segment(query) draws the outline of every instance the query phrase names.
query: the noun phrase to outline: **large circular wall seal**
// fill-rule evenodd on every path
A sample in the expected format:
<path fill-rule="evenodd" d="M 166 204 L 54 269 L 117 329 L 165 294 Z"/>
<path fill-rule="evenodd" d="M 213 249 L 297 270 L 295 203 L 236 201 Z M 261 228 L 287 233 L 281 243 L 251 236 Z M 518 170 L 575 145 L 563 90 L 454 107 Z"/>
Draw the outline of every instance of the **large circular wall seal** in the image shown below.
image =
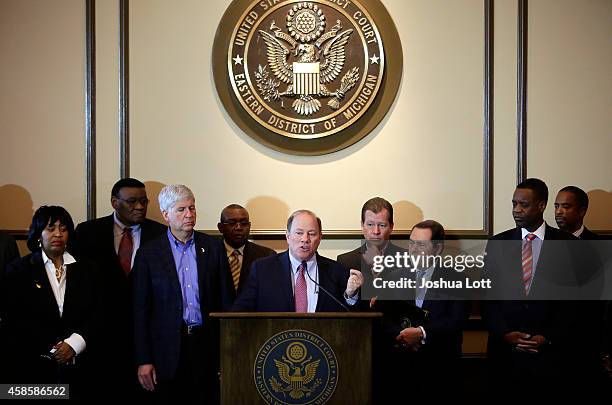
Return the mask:
<path fill-rule="evenodd" d="M 329 153 L 346 147 L 358 141 L 378 125 L 392 105 L 398 91 L 402 73 L 402 52 L 398 34 L 388 13 L 379 0 L 314 0 L 308 1 L 286 0 L 234 0 L 225 13 L 218 27 L 213 48 L 213 71 L 217 91 L 224 106 L 233 120 L 250 136 L 262 143 L 277 150 L 294 154 L 313 155 Z"/>
<path fill-rule="evenodd" d="M 304 330 L 288 330 L 275 334 L 263 344 L 256 356 L 253 370 L 256 389 L 267 404 L 325 404 L 332 396 L 338 383 L 338 363 L 334 352 L 329 344 L 321 337 L 311 332 Z"/>

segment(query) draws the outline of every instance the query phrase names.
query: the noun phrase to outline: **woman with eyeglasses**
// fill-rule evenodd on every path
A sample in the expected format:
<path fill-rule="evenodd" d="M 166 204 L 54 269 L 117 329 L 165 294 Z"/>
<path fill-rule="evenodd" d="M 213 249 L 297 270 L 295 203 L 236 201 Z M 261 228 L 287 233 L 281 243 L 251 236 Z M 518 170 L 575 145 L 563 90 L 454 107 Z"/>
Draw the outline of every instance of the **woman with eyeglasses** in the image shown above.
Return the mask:
<path fill-rule="evenodd" d="M 5 368 L 3 374 L 7 380 L 1 383 L 40 384 L 61 383 L 70 385 L 70 398 L 79 397 L 87 376 L 87 353 L 95 343 L 95 322 L 99 317 L 100 308 L 96 283 L 96 272 L 91 263 L 76 258 L 70 253 L 74 238 L 74 226 L 71 216 L 62 206 L 42 206 L 34 213 L 28 234 L 27 245 L 32 253 L 9 264 L 0 292 L 0 314 L 5 356 L 0 363 Z"/>

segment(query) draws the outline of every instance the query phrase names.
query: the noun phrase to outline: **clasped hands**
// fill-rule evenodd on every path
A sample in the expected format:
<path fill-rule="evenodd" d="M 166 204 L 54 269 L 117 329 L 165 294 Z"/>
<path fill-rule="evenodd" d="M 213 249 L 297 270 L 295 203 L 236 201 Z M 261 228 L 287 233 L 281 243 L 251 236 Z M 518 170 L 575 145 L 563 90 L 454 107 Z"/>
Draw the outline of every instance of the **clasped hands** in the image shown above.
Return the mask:
<path fill-rule="evenodd" d="M 516 351 L 528 353 L 535 354 L 539 353 L 542 346 L 548 342 L 545 337 L 541 335 L 532 335 L 517 331 L 506 333 L 503 338 L 505 342 L 513 346 Z"/>
<path fill-rule="evenodd" d="M 423 331 L 418 327 L 410 327 L 402 330 L 399 334 L 395 339 L 405 347 L 415 352 L 419 350 L 422 344 L 423 335 Z"/>

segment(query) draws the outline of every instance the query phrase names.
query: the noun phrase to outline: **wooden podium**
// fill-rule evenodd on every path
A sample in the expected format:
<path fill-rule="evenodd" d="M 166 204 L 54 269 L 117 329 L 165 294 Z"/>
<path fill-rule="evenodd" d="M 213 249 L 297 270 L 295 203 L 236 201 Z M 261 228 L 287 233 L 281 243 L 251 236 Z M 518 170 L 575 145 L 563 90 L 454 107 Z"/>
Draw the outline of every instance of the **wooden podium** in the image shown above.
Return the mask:
<path fill-rule="evenodd" d="M 211 313 L 212 317 L 220 319 L 221 404 L 287 403 L 372 404 L 372 359 L 373 323 L 383 315 L 379 313 L 324 313 L 261 312 L 257 313 Z"/>

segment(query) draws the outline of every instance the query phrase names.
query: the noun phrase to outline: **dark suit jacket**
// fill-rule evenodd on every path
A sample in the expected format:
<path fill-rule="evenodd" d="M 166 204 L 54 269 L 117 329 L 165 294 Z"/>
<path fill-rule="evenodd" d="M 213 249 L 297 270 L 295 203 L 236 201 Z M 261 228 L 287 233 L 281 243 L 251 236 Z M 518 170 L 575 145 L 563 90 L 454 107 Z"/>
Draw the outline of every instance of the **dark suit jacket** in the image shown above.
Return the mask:
<path fill-rule="evenodd" d="M 114 221 L 113 214 L 104 217 L 84 222 L 80 224 L 76 227 L 76 251 L 77 255 L 83 256 L 95 262 L 100 270 L 104 278 L 106 288 L 112 288 L 108 292 L 112 294 L 126 294 L 128 287 L 128 279 L 120 264 L 114 245 Z M 141 247 L 165 232 L 167 227 L 155 221 L 146 219 L 141 225 L 141 238 L 140 245 Z"/>
<path fill-rule="evenodd" d="M 579 237 L 579 239 L 584 240 L 600 240 L 602 239 L 601 236 L 591 231 L 587 228 L 585 227 L 582 233 Z"/>
<path fill-rule="evenodd" d="M 276 253 L 275 251 L 267 247 L 259 245 L 249 241 L 247 241 L 244 248 L 242 266 L 241 266 L 239 283 L 237 291 L 237 294 L 239 294 L 246 283 L 250 270 L 252 263 L 256 260 L 265 257 L 275 255 Z"/>
<path fill-rule="evenodd" d="M 233 311 L 282 312 L 295 312 L 295 306 L 291 275 L 291 268 L 288 250 L 279 254 L 260 259 L 253 263 L 247 282 L 233 306 Z M 343 296 L 349 276 L 349 271 L 335 261 L 317 254 L 317 260 L 319 283 L 324 288 L 340 302 L 346 304 Z M 316 312 L 345 312 L 343 308 L 325 293 L 321 290 L 318 295 Z"/>
<path fill-rule="evenodd" d="M 181 330 L 183 323 L 183 306 L 182 293 L 169 240 L 166 233 L 140 248 L 137 253 L 134 266 L 131 273 L 133 292 L 133 311 L 135 346 L 135 357 L 138 365 L 151 364 L 155 366 L 158 380 L 165 381 L 173 378 L 177 368 L 181 346 Z M 204 340 L 208 343 L 209 357 L 203 361 L 204 367 L 217 367 L 218 343 L 218 323 L 209 317 L 209 313 L 230 309 L 234 296 L 234 289 L 226 258 L 225 248 L 220 240 L 201 233 L 194 232 L 201 310 L 203 322 Z"/>
<path fill-rule="evenodd" d="M 76 229 L 76 256 L 88 258 L 97 264 L 101 277 L 101 287 L 105 297 L 113 297 L 106 300 L 104 308 L 104 327 L 102 332 L 106 341 L 113 342 L 112 351 L 115 355 L 112 359 L 108 355 L 108 347 L 105 351 L 90 353 L 100 367 L 95 370 L 103 377 L 111 372 L 114 376 L 118 389 L 125 390 L 133 383 L 136 373 L 133 361 L 133 328 L 131 320 L 131 292 L 128 277 L 121 266 L 114 246 L 114 218 L 112 214 L 104 217 L 84 222 L 78 225 Z M 165 233 L 167 227 L 155 221 L 147 219 L 141 224 L 141 233 L 140 248 L 150 241 Z"/>
<path fill-rule="evenodd" d="M 360 291 L 360 298 L 359 309 L 363 311 L 370 311 L 370 299 L 375 296 L 389 300 L 405 300 L 414 298 L 413 292 L 408 292 L 404 290 L 392 291 L 381 291 L 373 287 L 373 282 L 374 276 L 369 265 L 361 258 L 366 248 L 364 244 L 358 248 L 352 251 L 342 254 L 337 257 L 337 261 L 346 268 L 358 270 L 362 272 L 364 279 L 364 283 Z M 385 268 L 378 276 L 385 280 L 398 280 L 404 277 L 410 277 L 409 269 L 392 267 L 393 268 Z M 396 253 L 403 254 L 407 251 L 390 242 L 384 250 L 385 256 L 390 256 L 395 257 Z"/>
<path fill-rule="evenodd" d="M 428 289 L 422 307 L 428 314 L 419 326 L 423 326 L 427 335 L 427 344 L 422 347 L 420 355 L 424 355 L 441 357 L 450 355 L 457 358 L 461 353 L 463 325 L 467 317 L 467 309 L 464 301 L 452 299 L 452 295 L 445 290 L 438 290 Z M 370 308 L 370 299 L 371 293 L 360 301 L 360 309 L 364 311 L 381 311 L 384 315 L 382 339 L 386 340 L 386 345 L 392 348 L 395 344 L 395 338 L 402 330 L 401 319 L 405 317 L 413 320 L 420 317 L 421 310 L 417 307 L 414 298 L 414 291 L 401 291 L 382 294 L 397 294 L 396 299 L 379 294 L 374 306 Z M 338 262 L 349 268 L 359 269 L 364 272 L 364 289 L 372 282 L 373 276 L 368 266 L 362 260 L 364 246 L 338 256 Z M 379 275 L 384 279 L 397 280 L 402 277 L 414 279 L 416 275 L 405 268 L 387 268 Z M 436 269 L 433 274 L 431 279 L 454 279 L 458 277 L 455 273 L 444 270 Z M 395 256 L 398 251 L 401 255 L 405 250 L 395 245 L 390 243 L 385 250 L 386 255 Z"/>
<path fill-rule="evenodd" d="M 487 297 L 501 300 L 488 302 L 486 307 L 495 311 L 486 311 L 489 330 L 493 338 L 501 339 L 505 333 L 518 330 L 534 335 L 541 334 L 551 340 L 560 330 L 562 318 L 557 312 L 559 298 L 563 297 L 561 288 L 566 285 L 571 287 L 572 277 L 575 283 L 575 275 L 571 266 L 575 258 L 567 257 L 571 250 L 560 248 L 569 246 L 558 242 L 546 243 L 550 241 L 566 241 L 577 240 L 572 235 L 546 225 L 545 236 L 541 249 L 528 299 L 524 299 L 521 257 L 522 248 L 521 228 L 515 228 L 496 235 L 488 242 L 485 263 L 485 271 L 492 281 L 492 288 Z"/>
<path fill-rule="evenodd" d="M 4 233 L 0 232 L 0 280 L 5 271 L 7 265 L 14 260 L 20 257 L 17 245 L 13 237 Z"/>
<path fill-rule="evenodd" d="M 14 383 L 57 383 L 58 371 L 53 362 L 42 359 L 41 355 L 48 354 L 53 345 L 75 333 L 82 336 L 87 346 L 85 351 L 75 359 L 78 368 L 91 350 L 97 343 L 98 322 L 101 303 L 94 264 L 80 259 L 66 267 L 66 285 L 63 314 L 60 318 L 56 301 L 44 267 L 41 252 L 37 251 L 9 264 L 0 295 L 0 316 L 2 320 L 4 336 L 6 340 L 5 359 L 1 363 L 9 368 L 8 378 Z"/>
<path fill-rule="evenodd" d="M 373 277 L 370 266 L 361 259 L 366 247 L 362 246 L 352 251 L 338 256 L 338 262 L 349 268 L 357 269 L 363 272 L 364 278 L 359 309 L 365 311 L 383 312 L 382 322 L 374 329 L 374 348 L 376 355 L 374 381 L 376 403 L 399 403 L 406 400 L 406 391 L 397 389 L 405 384 L 406 373 L 416 373 L 436 377 L 420 379 L 419 384 L 409 387 L 410 398 L 415 399 L 431 400 L 441 390 L 433 385 L 444 379 L 447 392 L 458 391 L 453 383 L 456 379 L 456 365 L 461 353 L 463 325 L 467 317 L 465 301 L 450 300 L 444 291 L 429 289 L 425 296 L 422 309 L 415 304 L 415 290 L 379 291 L 372 286 Z M 410 319 L 412 326 L 422 326 L 427 336 L 425 344 L 416 353 L 398 344 L 396 338 L 403 329 L 403 319 Z M 392 267 L 383 269 L 379 276 L 384 280 L 396 281 L 402 278 L 415 279 L 415 273 L 404 267 Z M 384 250 L 385 255 L 394 256 L 398 253 L 403 254 L 407 251 L 391 243 Z M 431 280 L 453 277 L 455 272 L 449 273 L 442 270 L 435 270 Z M 369 305 L 371 296 L 377 297 L 373 306 Z"/>
<path fill-rule="evenodd" d="M 571 353 L 568 332 L 576 322 L 576 306 L 573 302 L 561 300 L 566 291 L 571 292 L 572 282 L 576 285 L 576 276 L 572 265 L 575 258 L 572 252 L 574 237 L 570 234 L 551 227 L 547 225 L 528 299 L 524 295 L 523 289 L 521 255 L 522 250 L 521 229 L 515 228 L 494 236 L 487 244 L 487 253 L 485 259 L 485 275 L 491 278 L 491 290 L 487 292 L 488 299 L 484 304 L 484 317 L 489 331 L 488 356 L 496 370 L 492 373 L 506 374 L 508 381 L 518 378 L 529 376 L 540 375 L 549 380 L 541 386 L 550 385 L 560 370 L 562 353 Z M 539 354 L 532 355 L 514 351 L 512 347 L 503 340 L 505 333 L 519 331 L 532 335 L 542 335 L 551 343 L 542 347 Z"/>
<path fill-rule="evenodd" d="M 422 308 L 427 311 L 427 316 L 423 326 L 427 335 L 426 343 L 422 348 L 422 353 L 427 355 L 439 357 L 446 356 L 452 356 L 458 359 L 462 353 L 463 329 L 468 317 L 468 307 L 465 301 L 460 298 L 454 300 L 456 292 L 444 289 L 428 289 L 425 296 Z M 465 280 L 465 277 L 455 272 L 451 269 L 435 269 L 433 274 L 430 280 Z"/>

